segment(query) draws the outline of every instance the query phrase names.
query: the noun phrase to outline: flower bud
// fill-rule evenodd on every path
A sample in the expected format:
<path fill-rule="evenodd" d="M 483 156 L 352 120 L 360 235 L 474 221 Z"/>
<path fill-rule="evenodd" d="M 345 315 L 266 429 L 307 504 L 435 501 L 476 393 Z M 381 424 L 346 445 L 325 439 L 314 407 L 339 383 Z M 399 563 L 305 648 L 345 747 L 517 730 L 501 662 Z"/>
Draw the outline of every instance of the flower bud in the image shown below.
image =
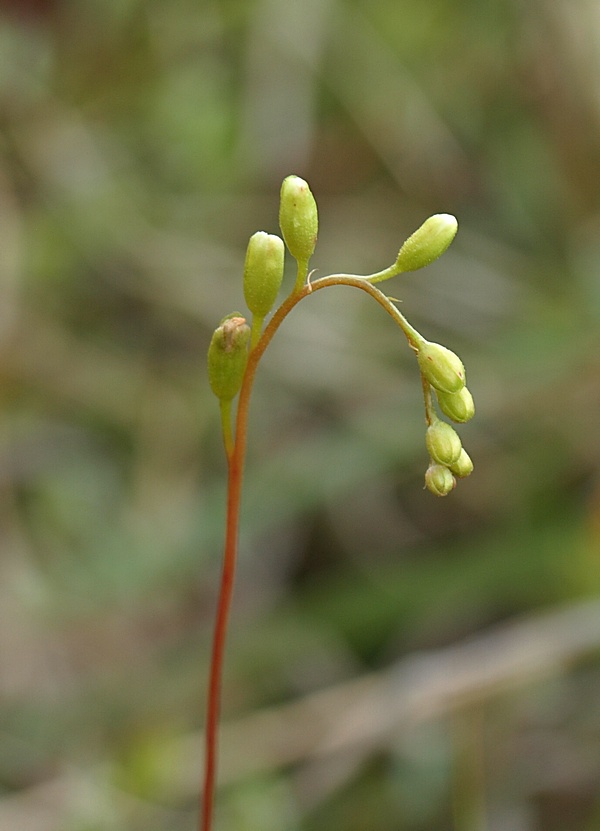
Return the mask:
<path fill-rule="evenodd" d="M 442 465 L 450 466 L 458 460 L 461 454 L 462 446 L 460 439 L 458 435 L 452 426 L 440 420 L 437 420 L 428 427 L 426 434 L 426 442 L 427 448 L 432 459 L 436 462 Z"/>
<path fill-rule="evenodd" d="M 425 476 L 425 486 L 430 492 L 437 496 L 445 496 L 453 490 L 457 482 L 450 471 L 446 466 L 438 464 L 433 464 L 428 467 Z"/>
<path fill-rule="evenodd" d="M 242 383 L 248 356 L 247 346 L 250 336 L 250 328 L 246 323 L 245 318 L 238 313 L 234 313 L 223 319 L 213 334 L 208 352 L 208 368 L 209 382 L 212 390 L 219 400 L 226 401 L 233 399 L 238 392 Z"/>
<path fill-rule="evenodd" d="M 456 393 L 452 394 L 444 392 L 436 389 L 438 401 L 440 408 L 449 418 L 455 422 L 462 423 L 469 421 L 475 414 L 475 408 L 473 398 L 467 387 L 464 387 Z"/>
<path fill-rule="evenodd" d="M 306 181 L 292 174 L 284 180 L 281 189 L 279 220 L 284 240 L 292 256 L 299 262 L 307 263 L 314 252 L 318 231 L 318 215 L 316 202 Z"/>
<path fill-rule="evenodd" d="M 449 466 L 452 473 L 459 478 L 464 478 L 470 475 L 473 470 L 473 463 L 470 457 L 466 451 L 462 449 L 460 454 L 458 460 Z"/>
<path fill-rule="evenodd" d="M 438 214 L 428 218 L 403 244 L 397 256 L 396 265 L 402 272 L 416 270 L 428 265 L 440 257 L 447 249 L 457 233 L 458 225 L 456 218 L 448 214 Z"/>
<path fill-rule="evenodd" d="M 465 386 L 465 370 L 460 358 L 454 353 L 440 344 L 424 341 L 418 350 L 417 358 L 422 374 L 433 387 L 446 393 L 456 393 Z"/>
<path fill-rule="evenodd" d="M 262 318 L 270 311 L 274 304 L 282 282 L 284 267 L 284 244 L 280 237 L 259 230 L 250 238 L 247 249 L 245 261 L 243 284 L 245 300 L 250 311 L 258 317 Z"/>

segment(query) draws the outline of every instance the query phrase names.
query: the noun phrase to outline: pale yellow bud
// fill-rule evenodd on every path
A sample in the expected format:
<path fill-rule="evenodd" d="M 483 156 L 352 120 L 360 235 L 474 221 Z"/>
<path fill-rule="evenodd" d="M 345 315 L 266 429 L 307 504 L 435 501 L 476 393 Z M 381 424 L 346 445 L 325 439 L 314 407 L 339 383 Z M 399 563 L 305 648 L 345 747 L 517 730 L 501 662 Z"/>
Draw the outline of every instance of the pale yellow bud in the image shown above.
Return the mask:
<path fill-rule="evenodd" d="M 462 446 L 460 439 L 458 435 L 452 426 L 440 420 L 437 420 L 428 427 L 426 434 L 426 445 L 432 459 L 436 462 L 442 465 L 450 466 L 458 460 L 461 454 Z"/>
<path fill-rule="evenodd" d="M 438 464 L 433 464 L 428 467 L 425 476 L 425 485 L 430 492 L 437 496 L 444 496 L 448 494 L 454 489 L 456 482 L 451 472 L 446 466 Z"/>
<path fill-rule="evenodd" d="M 466 451 L 462 449 L 457 461 L 449 466 L 452 473 L 459 478 L 464 478 L 468 476 L 472 473 L 474 466 L 470 457 Z"/>
<path fill-rule="evenodd" d="M 274 304 L 282 282 L 284 267 L 284 244 L 280 237 L 259 230 L 250 238 L 247 249 L 244 270 L 243 285 L 245 300 L 250 311 L 255 315 L 262 318 L 269 313 Z"/>
<path fill-rule="evenodd" d="M 457 233 L 458 225 L 456 218 L 449 214 L 438 214 L 428 218 L 403 244 L 398 254 L 396 264 L 400 271 L 413 271 L 428 265 L 440 257 L 450 245 Z"/>
<path fill-rule="evenodd" d="M 440 390 L 436 390 L 439 405 L 442 412 L 455 422 L 462 423 L 469 421 L 475 415 L 475 407 L 472 395 L 466 386 L 455 393 L 448 393 Z"/>
<path fill-rule="evenodd" d="M 281 189 L 279 219 L 284 240 L 292 256 L 299 262 L 307 263 L 312 255 L 316 245 L 318 230 L 318 213 L 315 200 L 306 181 L 295 175 L 291 175 L 284 180 Z"/>

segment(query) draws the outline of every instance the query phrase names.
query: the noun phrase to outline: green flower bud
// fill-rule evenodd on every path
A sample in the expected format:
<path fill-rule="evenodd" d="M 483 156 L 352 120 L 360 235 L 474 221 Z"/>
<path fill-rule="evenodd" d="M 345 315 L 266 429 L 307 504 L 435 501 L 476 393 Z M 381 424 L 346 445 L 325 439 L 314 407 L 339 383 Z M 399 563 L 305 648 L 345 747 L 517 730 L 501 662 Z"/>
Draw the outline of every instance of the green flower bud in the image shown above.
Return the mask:
<path fill-rule="evenodd" d="M 446 466 L 438 464 L 433 464 L 428 467 L 425 476 L 425 486 L 430 492 L 437 496 L 445 496 L 454 489 L 456 482 L 451 472 Z"/>
<path fill-rule="evenodd" d="M 236 312 L 223 319 L 213 334 L 208 352 L 208 368 L 209 382 L 212 390 L 219 400 L 226 401 L 233 399 L 240 389 L 246 367 L 248 356 L 247 346 L 250 336 L 250 328 L 246 323 L 245 318 Z"/>
<path fill-rule="evenodd" d="M 417 358 L 422 374 L 433 387 L 446 393 L 456 393 L 465 386 L 465 370 L 460 358 L 454 353 L 440 344 L 424 341 L 418 350 Z"/>
<path fill-rule="evenodd" d="M 458 225 L 456 218 L 448 214 L 438 214 L 428 218 L 403 244 L 397 256 L 396 265 L 402 272 L 416 270 L 428 265 L 440 257 L 447 249 L 457 233 Z"/>
<path fill-rule="evenodd" d="M 455 422 L 462 423 L 469 421 L 475 415 L 475 408 L 473 398 L 467 387 L 463 387 L 459 392 L 452 394 L 444 392 L 440 390 L 436 390 L 439 405 L 441 410 L 451 419 Z"/>
<path fill-rule="evenodd" d="M 436 462 L 442 465 L 450 466 L 458 460 L 461 454 L 462 446 L 460 439 L 458 435 L 452 426 L 440 420 L 437 420 L 428 427 L 426 434 L 426 445 L 432 459 Z"/>
<path fill-rule="evenodd" d="M 466 451 L 463 448 L 457 461 L 449 466 L 451 471 L 457 478 L 464 478 L 470 475 L 473 470 L 473 463 L 470 457 Z"/>
<path fill-rule="evenodd" d="M 259 230 L 250 238 L 247 249 L 245 261 L 243 286 L 245 299 L 249 310 L 258 317 L 262 318 L 270 311 L 274 304 L 282 282 L 284 267 L 284 244 L 280 237 Z"/>
<path fill-rule="evenodd" d="M 318 230 L 318 215 L 316 202 L 306 181 L 292 174 L 284 180 L 281 189 L 279 220 L 284 240 L 292 256 L 299 262 L 307 263 L 312 255 L 316 245 Z"/>

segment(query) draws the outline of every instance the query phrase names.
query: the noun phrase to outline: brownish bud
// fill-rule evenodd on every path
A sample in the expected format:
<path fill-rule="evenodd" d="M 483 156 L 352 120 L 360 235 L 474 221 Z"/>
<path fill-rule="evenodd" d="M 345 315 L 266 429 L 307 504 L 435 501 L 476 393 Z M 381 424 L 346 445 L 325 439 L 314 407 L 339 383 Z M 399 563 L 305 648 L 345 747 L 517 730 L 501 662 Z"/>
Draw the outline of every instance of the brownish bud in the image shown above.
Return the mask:
<path fill-rule="evenodd" d="M 208 352 L 208 365 L 209 383 L 214 394 L 222 401 L 228 401 L 234 398 L 241 386 L 248 357 L 247 347 L 250 336 L 250 328 L 246 323 L 245 318 L 238 313 L 233 313 L 222 321 L 213 334 Z"/>

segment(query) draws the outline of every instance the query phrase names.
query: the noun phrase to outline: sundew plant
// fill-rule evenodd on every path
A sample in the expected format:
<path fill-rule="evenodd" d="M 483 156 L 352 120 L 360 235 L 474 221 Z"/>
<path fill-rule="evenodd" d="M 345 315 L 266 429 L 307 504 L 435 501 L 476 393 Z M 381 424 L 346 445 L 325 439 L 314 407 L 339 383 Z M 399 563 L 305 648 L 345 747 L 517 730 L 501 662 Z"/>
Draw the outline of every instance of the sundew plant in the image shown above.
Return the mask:
<path fill-rule="evenodd" d="M 208 351 L 208 372 L 211 389 L 219 401 L 223 438 L 228 470 L 227 505 L 223 567 L 216 614 L 207 699 L 204 776 L 198 831 L 212 831 L 217 767 L 218 733 L 225 644 L 237 559 L 239 522 L 250 398 L 257 369 L 262 356 L 284 320 L 299 302 L 326 288 L 343 285 L 359 289 L 376 301 L 399 328 L 415 356 L 422 383 L 426 429 L 425 444 L 429 459 L 425 474 L 425 487 L 436 496 L 446 496 L 455 488 L 457 479 L 471 475 L 473 464 L 453 426 L 438 415 L 438 410 L 454 423 L 466 422 L 474 416 L 473 399 L 466 385 L 465 370 L 459 357 L 443 345 L 426 340 L 408 321 L 395 304 L 377 285 L 397 275 L 427 266 L 443 254 L 457 234 L 457 220 L 449 214 L 438 214 L 430 217 L 404 242 L 393 264 L 379 272 L 365 276 L 342 273 L 311 280 L 309 264 L 315 249 L 318 232 L 318 213 L 315 200 L 307 183 L 293 174 L 284 180 L 281 190 L 279 218 L 282 238 L 259 230 L 250 238 L 244 264 L 243 291 L 250 316 L 236 311 L 227 315 L 214 331 Z M 295 285 L 280 305 L 274 308 L 283 282 L 285 247 L 298 264 Z"/>

